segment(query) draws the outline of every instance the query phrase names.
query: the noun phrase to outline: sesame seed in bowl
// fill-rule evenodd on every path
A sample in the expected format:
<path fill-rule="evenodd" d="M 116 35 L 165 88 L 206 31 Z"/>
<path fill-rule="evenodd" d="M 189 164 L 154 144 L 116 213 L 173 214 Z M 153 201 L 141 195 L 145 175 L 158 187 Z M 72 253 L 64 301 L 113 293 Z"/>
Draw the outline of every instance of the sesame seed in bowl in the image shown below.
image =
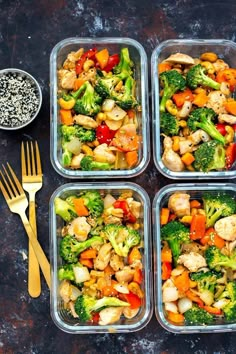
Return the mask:
<path fill-rule="evenodd" d="M 0 129 L 9 130 L 16 130 L 24 127 L 33 121 L 37 116 L 42 104 L 42 94 L 41 89 L 37 81 L 28 73 L 22 70 L 13 68 L 7 68 L 9 69 L 0 70 Z"/>

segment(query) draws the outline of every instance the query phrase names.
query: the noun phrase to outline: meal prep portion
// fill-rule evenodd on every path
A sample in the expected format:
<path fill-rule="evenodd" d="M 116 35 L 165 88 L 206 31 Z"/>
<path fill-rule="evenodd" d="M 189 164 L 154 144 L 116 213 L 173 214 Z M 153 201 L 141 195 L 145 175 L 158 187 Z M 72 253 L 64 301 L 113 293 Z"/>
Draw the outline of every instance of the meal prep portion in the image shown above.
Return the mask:
<path fill-rule="evenodd" d="M 62 153 L 61 163 L 66 168 L 86 171 L 97 170 L 109 170 L 113 169 L 120 170 L 131 169 L 137 165 L 139 158 L 138 153 L 141 140 L 138 134 L 137 110 L 142 110 L 135 97 L 135 68 L 129 53 L 129 48 L 121 48 L 120 53 L 109 53 L 107 48 L 98 51 L 95 47 L 86 51 L 82 48 L 75 52 L 70 52 L 58 72 L 58 98 L 60 121 L 60 129 Z"/>
<path fill-rule="evenodd" d="M 87 190 L 71 195 L 64 199 L 56 197 L 54 201 L 55 213 L 63 219 L 65 224 L 61 231 L 61 238 L 59 246 L 62 263 L 58 270 L 59 288 L 59 293 L 66 309 L 72 318 L 77 319 L 80 324 L 92 324 L 107 325 L 119 322 L 122 317 L 132 319 L 137 315 L 142 305 L 144 298 L 143 284 L 142 239 L 140 232 L 141 203 L 133 198 L 132 192 L 124 192 L 115 197 L 109 193 L 101 195 L 98 190 Z"/>
<path fill-rule="evenodd" d="M 231 67 L 214 52 L 204 52 L 197 59 L 182 53 L 172 54 L 158 65 L 160 88 L 160 129 L 162 137 L 162 163 L 171 171 L 177 172 L 188 171 L 197 171 L 206 173 L 210 171 L 223 171 L 230 170 L 236 158 L 235 132 L 236 128 L 236 102 L 234 98 L 236 87 L 236 69 Z"/>
<path fill-rule="evenodd" d="M 201 198 L 195 199 L 186 192 L 178 191 L 168 197 L 167 204 L 162 206 L 160 216 L 162 249 L 161 254 L 162 298 L 165 315 L 169 322 L 175 325 L 185 325 L 190 326 L 235 323 L 236 319 L 236 202 L 234 196 L 228 192 L 207 191 L 203 193 Z"/>

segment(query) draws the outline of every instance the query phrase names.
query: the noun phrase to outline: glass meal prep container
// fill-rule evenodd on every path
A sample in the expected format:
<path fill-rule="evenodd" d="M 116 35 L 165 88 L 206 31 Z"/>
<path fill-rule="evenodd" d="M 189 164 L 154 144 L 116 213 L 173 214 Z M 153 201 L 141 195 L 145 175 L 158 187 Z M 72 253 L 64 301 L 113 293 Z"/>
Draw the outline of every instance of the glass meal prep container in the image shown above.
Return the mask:
<path fill-rule="evenodd" d="M 66 332 L 74 334 L 87 333 L 103 333 L 107 332 L 114 333 L 127 333 L 140 330 L 150 321 L 153 312 L 152 297 L 152 261 L 150 219 L 150 201 L 146 191 L 139 186 L 133 183 L 120 184 L 115 182 L 108 184 L 98 182 L 96 183 L 68 183 L 58 188 L 52 195 L 50 201 L 50 247 L 51 269 L 52 285 L 50 303 L 51 311 L 51 315 L 54 322 L 60 329 Z M 61 217 L 55 214 L 55 207 L 54 202 L 57 197 L 64 199 L 72 195 L 85 191 L 95 191 L 99 191 L 102 196 L 106 196 L 109 192 L 114 198 L 118 198 L 121 193 L 132 192 L 134 200 L 141 203 L 140 216 L 137 220 L 140 226 L 138 231 L 141 236 L 141 246 L 140 250 L 142 257 L 141 261 L 143 266 L 142 273 L 142 281 L 140 286 L 143 292 L 142 304 L 137 313 L 133 318 L 128 319 L 122 315 L 119 321 L 113 324 L 107 325 L 100 325 L 97 323 L 79 323 L 78 319 L 72 317 L 64 307 L 62 298 L 60 297 L 59 288 L 61 282 L 58 279 L 58 269 L 63 263 L 59 250 L 59 245 L 62 238 L 61 233 L 63 227 L 65 223 Z"/>
<path fill-rule="evenodd" d="M 147 57 L 144 49 L 140 43 L 130 38 L 68 38 L 56 44 L 51 53 L 50 60 L 50 96 L 51 116 L 50 139 L 50 156 L 52 164 L 56 171 L 61 175 L 68 178 L 126 178 L 133 177 L 141 173 L 146 167 L 150 159 L 149 116 L 148 89 L 148 80 Z M 99 51 L 107 47 L 110 55 L 117 53 L 120 54 L 121 48 L 128 48 L 130 57 L 134 65 L 135 97 L 141 110 L 135 108 L 137 123 L 137 133 L 140 138 L 138 150 L 138 161 L 133 167 L 120 169 L 112 169 L 108 171 L 96 170 L 90 171 L 86 171 L 79 169 L 72 169 L 63 166 L 61 160 L 62 154 L 60 130 L 59 131 L 60 123 L 58 97 L 58 69 L 62 68 L 62 65 L 70 52 L 78 50 L 83 47 L 85 52 L 94 47 Z"/>
<path fill-rule="evenodd" d="M 155 302 L 154 306 L 156 317 L 162 326 L 167 330 L 174 333 L 202 333 L 211 332 L 211 333 L 236 331 L 236 323 L 228 322 L 219 316 L 213 323 L 206 325 L 185 325 L 172 322 L 167 318 L 167 314 L 164 307 L 163 300 L 162 286 L 164 281 L 162 279 L 162 273 L 161 252 L 162 248 L 161 241 L 161 236 L 160 213 L 162 208 L 167 208 L 170 196 L 177 192 L 190 194 L 190 200 L 196 200 L 200 201 L 203 194 L 207 192 L 211 195 L 217 195 L 221 192 L 225 193 L 231 197 L 236 198 L 236 185 L 229 183 L 188 183 L 186 184 L 171 184 L 163 188 L 158 192 L 157 192 L 153 201 L 153 238 L 154 266 L 154 296 Z"/>
<path fill-rule="evenodd" d="M 236 64 L 236 45 L 234 42 L 227 40 L 201 40 L 177 39 L 175 40 L 168 40 L 161 43 L 155 49 L 152 54 L 151 62 L 152 82 L 152 95 L 153 117 L 153 147 L 154 161 L 157 169 L 165 176 L 172 179 L 215 179 L 234 178 L 236 175 L 236 167 L 235 162 L 229 170 L 203 172 L 186 170 L 179 172 L 172 171 L 164 165 L 162 160 L 163 150 L 163 145 L 160 127 L 160 92 L 159 79 L 158 64 L 169 57 L 171 54 L 180 53 L 186 54 L 194 58 L 198 58 L 203 53 L 208 52 L 212 52 L 216 53 L 219 59 L 223 59 L 231 68 L 235 68 Z"/>

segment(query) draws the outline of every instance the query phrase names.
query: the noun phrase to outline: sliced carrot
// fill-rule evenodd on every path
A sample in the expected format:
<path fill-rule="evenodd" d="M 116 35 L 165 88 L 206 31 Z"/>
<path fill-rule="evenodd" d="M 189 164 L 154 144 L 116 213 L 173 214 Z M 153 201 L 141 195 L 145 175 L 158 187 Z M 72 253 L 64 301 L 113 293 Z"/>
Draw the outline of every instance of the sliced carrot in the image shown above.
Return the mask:
<path fill-rule="evenodd" d="M 138 153 L 135 149 L 135 151 L 130 151 L 126 153 L 125 154 L 126 161 L 129 168 L 133 167 L 137 164 L 138 160 Z"/>
<path fill-rule="evenodd" d="M 160 74 L 165 71 L 171 70 L 172 68 L 170 64 L 165 62 L 161 62 L 163 63 L 159 63 L 158 66 L 158 70 L 159 74 Z"/>
<path fill-rule="evenodd" d="M 170 278 L 172 269 L 172 264 L 169 262 L 162 262 L 162 268 L 161 266 L 162 272 L 162 280 L 166 280 Z"/>
<path fill-rule="evenodd" d="M 185 102 L 186 101 L 190 101 L 192 102 L 194 98 L 192 91 L 191 92 L 190 88 L 186 88 L 184 91 L 176 93 L 172 96 L 172 98 L 175 103 L 177 107 L 182 107 Z"/>
<path fill-rule="evenodd" d="M 97 257 L 97 253 L 96 249 L 89 248 L 91 249 L 88 249 L 80 253 L 80 259 L 95 259 Z"/>
<path fill-rule="evenodd" d="M 197 106 L 199 107 L 203 107 L 207 102 L 208 101 L 208 97 L 205 92 L 206 91 L 202 91 L 195 95 L 194 99 L 192 103 Z"/>
<path fill-rule="evenodd" d="M 183 163 L 187 166 L 191 165 L 192 163 L 195 159 L 193 154 L 189 152 L 186 152 L 186 153 L 182 155 L 181 159 Z"/>
<path fill-rule="evenodd" d="M 200 242 L 202 245 L 206 245 L 207 244 L 211 246 L 213 245 L 219 248 L 220 249 L 224 247 L 225 245 L 225 240 L 223 239 L 218 235 L 213 227 L 207 229 L 203 238 L 201 238 Z"/>
<path fill-rule="evenodd" d="M 170 211 L 168 208 L 162 208 L 160 214 L 160 221 L 161 225 L 163 225 L 167 224 L 169 219 Z"/>
<path fill-rule="evenodd" d="M 142 256 L 138 248 L 139 247 L 134 246 L 129 253 L 128 258 L 128 264 L 131 264 L 138 260 L 141 260 L 142 258 Z"/>
<path fill-rule="evenodd" d="M 108 62 L 109 57 L 109 53 L 107 48 L 105 48 L 101 50 L 95 54 L 95 57 L 97 61 L 98 62 L 101 69 L 105 68 Z"/>
<path fill-rule="evenodd" d="M 228 102 L 227 100 L 224 104 L 224 106 L 227 112 L 233 115 L 236 115 L 236 101 L 234 100 L 231 101 L 230 99 Z"/>
<path fill-rule="evenodd" d="M 170 248 L 168 247 L 163 247 L 161 251 L 161 262 L 167 262 L 171 263 L 172 261 L 172 252 Z"/>
<path fill-rule="evenodd" d="M 110 285 L 108 285 L 104 286 L 101 290 L 102 296 L 115 296 L 119 293 L 118 292 L 115 288 L 114 290 L 114 285 L 117 284 L 118 284 L 118 282 L 112 279 Z"/>
<path fill-rule="evenodd" d="M 186 291 L 185 295 L 191 300 L 194 302 L 196 302 L 199 306 L 203 307 L 201 306 L 204 306 L 204 303 L 203 302 L 198 295 L 197 295 L 190 290 L 189 290 L 187 291 Z"/>
<path fill-rule="evenodd" d="M 197 200 L 191 200 L 190 203 L 190 208 L 198 208 L 196 209 L 201 208 L 201 203 Z"/>
<path fill-rule="evenodd" d="M 77 78 L 74 83 L 73 88 L 74 91 L 76 91 L 84 84 L 86 80 L 81 78 Z"/>
<path fill-rule="evenodd" d="M 190 225 L 190 238 L 193 240 L 201 239 L 205 234 L 206 228 L 206 216 L 202 214 L 195 214 L 197 215 L 193 215 L 191 224 Z"/>
<path fill-rule="evenodd" d="M 133 281 L 139 284 L 143 283 L 142 282 L 143 277 L 142 270 L 137 268 L 137 270 L 136 268 L 134 273 L 133 280 Z"/>
<path fill-rule="evenodd" d="M 88 208 L 84 205 L 84 200 L 81 198 L 77 198 L 73 200 L 74 205 L 76 212 L 78 215 L 79 216 L 88 216 L 89 214 Z"/>
<path fill-rule="evenodd" d="M 130 119 L 131 119 L 135 118 L 135 114 L 136 116 L 135 111 L 134 109 L 129 109 L 128 111 L 127 109 L 127 114 Z"/>
<path fill-rule="evenodd" d="M 232 91 L 234 91 L 236 84 L 236 69 L 234 68 L 229 68 L 227 69 L 221 70 L 217 73 L 216 77 L 216 81 L 220 83 L 223 82 L 227 82 L 229 84 L 231 92 Z"/>
<path fill-rule="evenodd" d="M 73 121 L 72 112 L 71 110 L 60 109 L 59 112 L 61 120 L 61 123 L 67 125 L 73 125 Z"/>
<path fill-rule="evenodd" d="M 179 313 L 175 313 L 170 311 L 167 311 L 167 315 L 169 320 L 176 323 L 183 323 L 184 321 L 184 315 Z"/>
<path fill-rule="evenodd" d="M 221 309 L 216 308 L 212 306 L 205 305 L 204 307 L 203 305 L 203 309 L 210 313 L 210 314 L 217 315 L 222 315 L 223 313 Z"/>
<path fill-rule="evenodd" d="M 80 258 L 79 262 L 83 265 L 87 267 L 92 269 L 94 267 L 93 260 L 91 259 L 82 259 Z"/>
<path fill-rule="evenodd" d="M 190 284 L 189 273 L 186 269 L 186 271 L 182 271 L 184 272 L 178 276 L 175 277 L 174 282 L 175 286 L 179 289 L 178 290 L 184 293 L 188 290 L 189 290 Z"/>

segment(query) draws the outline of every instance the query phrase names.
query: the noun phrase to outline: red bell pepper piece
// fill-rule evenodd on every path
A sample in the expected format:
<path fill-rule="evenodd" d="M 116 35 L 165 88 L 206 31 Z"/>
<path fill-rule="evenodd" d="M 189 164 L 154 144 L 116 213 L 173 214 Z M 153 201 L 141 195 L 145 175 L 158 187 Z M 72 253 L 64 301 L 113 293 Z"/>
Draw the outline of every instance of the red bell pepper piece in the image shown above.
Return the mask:
<path fill-rule="evenodd" d="M 166 280 L 170 278 L 172 270 L 172 264 L 169 262 L 162 262 L 162 280 Z"/>
<path fill-rule="evenodd" d="M 126 200 L 118 200 L 113 203 L 114 208 L 118 208 L 123 210 L 124 216 L 124 220 L 129 223 L 134 223 L 136 222 L 136 218 L 130 210 L 128 204 Z"/>
<path fill-rule="evenodd" d="M 143 277 L 142 270 L 140 269 L 135 269 L 134 275 L 133 277 L 133 281 L 139 284 L 143 283 L 142 282 Z"/>
<path fill-rule="evenodd" d="M 101 144 L 105 143 L 109 145 L 113 138 L 116 132 L 117 131 L 112 130 L 105 124 L 100 124 L 96 129 L 96 136 L 100 144 Z"/>
<path fill-rule="evenodd" d="M 226 169 L 230 169 L 232 166 L 236 158 L 236 143 L 233 143 L 229 145 L 226 149 Z"/>
<path fill-rule="evenodd" d="M 109 72 L 117 65 L 118 65 L 119 61 L 120 61 L 119 54 L 114 54 L 110 56 L 109 57 L 108 62 L 106 66 L 103 69 L 104 71 Z"/>
<path fill-rule="evenodd" d="M 218 123 L 215 125 L 217 130 L 218 130 L 221 135 L 225 136 L 227 132 L 225 128 L 226 125 L 221 123 Z"/>
<path fill-rule="evenodd" d="M 83 66 L 86 60 L 88 59 L 92 59 L 95 55 L 97 53 L 97 49 L 95 48 L 91 48 L 93 49 L 90 49 L 82 55 L 78 61 L 77 61 L 75 69 L 76 70 L 76 74 L 79 75 L 83 70 Z"/>
<path fill-rule="evenodd" d="M 131 292 L 127 294 L 125 294 L 125 298 L 128 303 L 130 304 L 130 308 L 133 309 L 139 308 L 141 305 L 141 299 L 135 294 Z"/>

